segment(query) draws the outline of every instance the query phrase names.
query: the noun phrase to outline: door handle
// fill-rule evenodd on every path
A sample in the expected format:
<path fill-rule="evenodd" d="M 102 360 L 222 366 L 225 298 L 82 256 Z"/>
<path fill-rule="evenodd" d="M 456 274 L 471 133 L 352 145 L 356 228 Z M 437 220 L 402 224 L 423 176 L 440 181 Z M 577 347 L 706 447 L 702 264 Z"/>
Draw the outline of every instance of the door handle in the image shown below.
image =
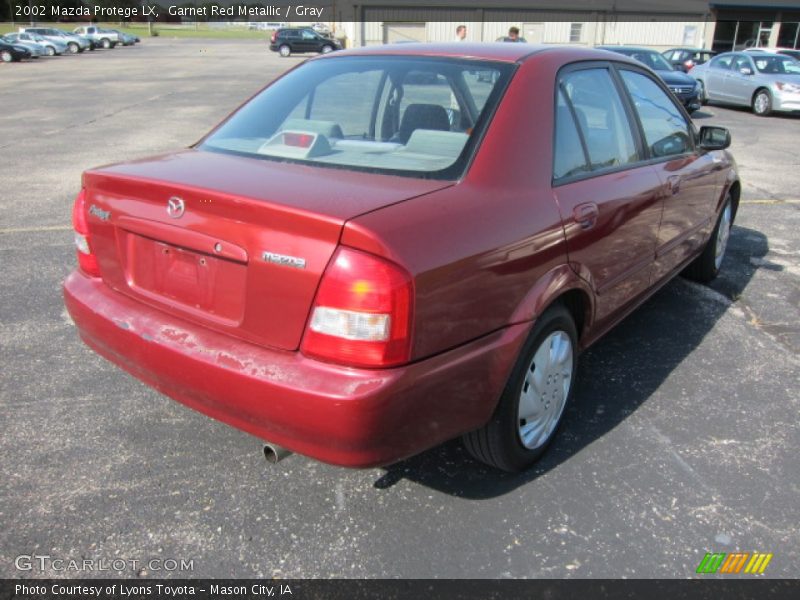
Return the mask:
<path fill-rule="evenodd" d="M 679 175 L 672 175 L 668 177 L 668 188 L 669 192 L 673 195 L 680 193 L 680 188 L 682 181 L 682 177 Z"/>
<path fill-rule="evenodd" d="M 592 202 L 587 202 L 575 206 L 573 210 L 573 217 L 576 223 L 584 230 L 591 229 L 596 223 L 599 216 L 599 209 L 596 203 Z"/>

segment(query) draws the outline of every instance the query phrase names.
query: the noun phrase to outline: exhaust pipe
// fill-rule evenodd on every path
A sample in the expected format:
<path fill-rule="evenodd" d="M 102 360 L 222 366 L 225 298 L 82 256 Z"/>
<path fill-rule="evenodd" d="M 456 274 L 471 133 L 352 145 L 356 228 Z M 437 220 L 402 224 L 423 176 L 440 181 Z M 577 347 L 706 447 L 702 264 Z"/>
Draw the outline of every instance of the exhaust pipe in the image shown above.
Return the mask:
<path fill-rule="evenodd" d="M 272 464 L 276 464 L 276 463 L 292 454 L 292 452 L 280 446 L 270 443 L 264 445 L 263 449 L 265 457 L 268 463 Z"/>

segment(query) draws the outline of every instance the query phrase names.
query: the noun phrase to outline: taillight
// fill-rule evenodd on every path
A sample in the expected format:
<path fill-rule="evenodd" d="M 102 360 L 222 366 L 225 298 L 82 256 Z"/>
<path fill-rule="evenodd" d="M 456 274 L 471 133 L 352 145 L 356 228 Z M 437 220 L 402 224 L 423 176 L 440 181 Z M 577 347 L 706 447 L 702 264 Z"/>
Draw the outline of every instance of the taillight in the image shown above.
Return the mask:
<path fill-rule="evenodd" d="M 277 31 L 273 31 L 272 35 L 271 36 L 271 42 L 274 43 L 275 43 L 277 36 Z"/>
<path fill-rule="evenodd" d="M 413 302 L 413 283 L 410 275 L 399 266 L 378 257 L 342 246 L 337 252 L 323 275 L 300 350 L 304 355 L 353 366 L 372 367 L 386 367 L 408 362 L 410 352 Z"/>
<path fill-rule="evenodd" d="M 75 242 L 79 267 L 88 275 L 96 277 L 100 276 L 99 266 L 96 257 L 92 252 L 90 238 L 86 216 L 85 195 L 85 190 L 81 189 L 74 202 L 72 216 Z"/>
<path fill-rule="evenodd" d="M 686 67 L 687 71 L 692 69 L 695 64 L 693 61 L 694 60 L 689 59 L 684 62 L 684 66 Z"/>

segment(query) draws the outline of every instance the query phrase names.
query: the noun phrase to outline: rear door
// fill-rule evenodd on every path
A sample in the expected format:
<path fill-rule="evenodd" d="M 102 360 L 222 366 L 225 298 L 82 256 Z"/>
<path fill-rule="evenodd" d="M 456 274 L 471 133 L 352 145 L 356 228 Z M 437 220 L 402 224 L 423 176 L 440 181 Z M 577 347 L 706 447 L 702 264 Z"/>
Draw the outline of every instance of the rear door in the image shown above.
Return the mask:
<path fill-rule="evenodd" d="M 705 89 L 708 98 L 714 100 L 726 100 L 728 95 L 725 89 L 725 81 L 730 69 L 734 56 L 731 54 L 718 57 L 714 59 L 710 62 L 705 83 Z"/>
<path fill-rule="evenodd" d="M 645 291 L 649 286 L 661 211 L 660 181 L 652 167 L 646 164 L 630 107 L 623 102 L 619 85 L 609 64 L 590 63 L 571 67 L 560 73 L 556 109 L 556 130 L 554 170 L 554 190 L 564 225 L 570 263 L 580 276 L 590 283 L 597 297 L 595 318 L 598 324 L 613 317 L 615 311 Z"/>
<path fill-rule="evenodd" d="M 715 161 L 710 153 L 700 152 L 695 148 L 693 127 L 682 109 L 658 80 L 647 72 L 626 65 L 619 67 L 619 73 L 629 94 L 642 130 L 646 153 L 661 182 L 664 198 L 653 277 L 655 282 L 668 274 L 699 250 L 706 238 L 712 223 L 719 182 L 721 163 Z"/>
<path fill-rule="evenodd" d="M 726 88 L 730 96 L 730 100 L 739 104 L 750 105 L 752 96 L 757 86 L 755 74 L 756 74 L 755 66 L 750 58 L 744 54 L 740 54 L 734 59 L 731 70 L 728 76 Z"/>

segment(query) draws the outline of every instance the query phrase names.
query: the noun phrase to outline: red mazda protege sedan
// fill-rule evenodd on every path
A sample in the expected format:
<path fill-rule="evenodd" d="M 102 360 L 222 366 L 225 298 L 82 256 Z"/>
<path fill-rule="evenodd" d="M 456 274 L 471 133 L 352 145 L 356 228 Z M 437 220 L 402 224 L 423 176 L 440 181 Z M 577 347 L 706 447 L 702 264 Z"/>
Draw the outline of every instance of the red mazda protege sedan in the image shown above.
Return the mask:
<path fill-rule="evenodd" d="M 520 470 L 531 464 L 551 442 L 572 393 L 578 354 L 679 272 L 706 281 L 718 273 L 741 191 L 727 130 L 716 127 L 695 128 L 682 106 L 652 71 L 620 54 L 577 48 L 543 48 L 520 44 L 407 44 L 347 51 L 309 60 L 266 87 L 198 143 L 185 151 L 85 171 L 73 214 L 79 268 L 64 282 L 65 302 L 84 341 L 97 352 L 176 400 L 267 441 L 271 447 L 346 466 L 386 465 L 462 434 L 467 448 L 478 459 L 505 470 Z"/>

